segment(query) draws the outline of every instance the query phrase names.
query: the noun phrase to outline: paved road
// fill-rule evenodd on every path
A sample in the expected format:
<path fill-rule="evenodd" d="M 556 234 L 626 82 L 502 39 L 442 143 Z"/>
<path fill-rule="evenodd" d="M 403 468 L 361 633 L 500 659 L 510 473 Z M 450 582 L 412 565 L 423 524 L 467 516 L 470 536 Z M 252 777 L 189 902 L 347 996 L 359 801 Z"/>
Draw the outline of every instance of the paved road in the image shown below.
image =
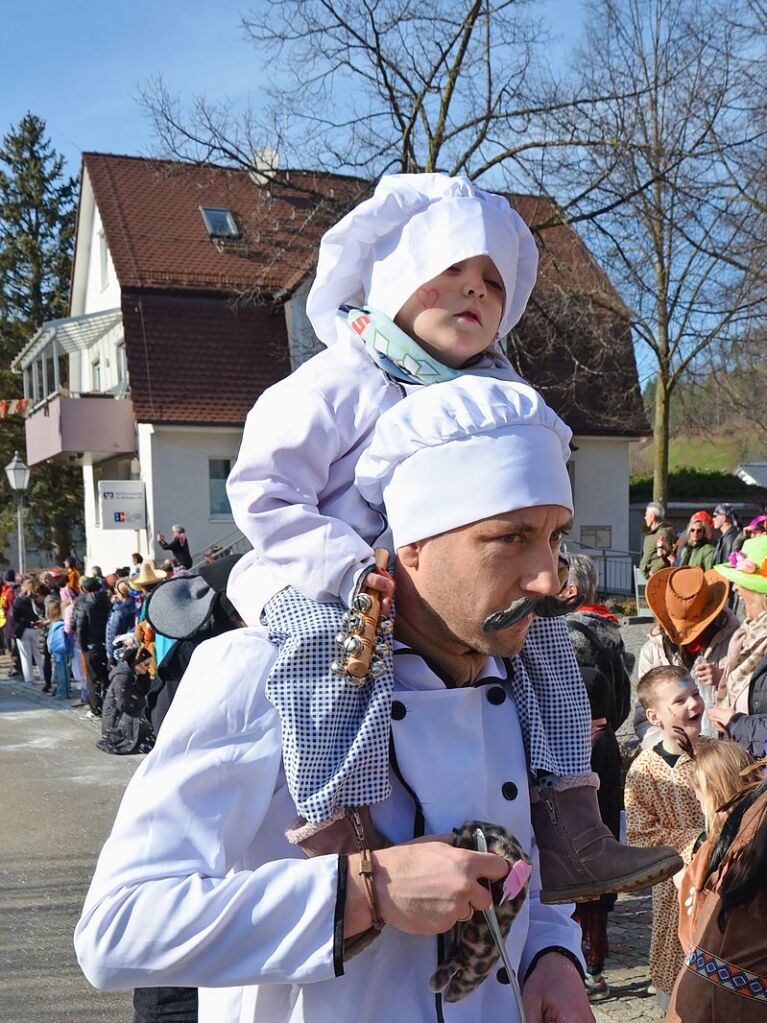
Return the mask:
<path fill-rule="evenodd" d="M 131 1023 L 131 996 L 127 992 L 104 993 L 93 990 L 79 971 L 72 947 L 71 937 L 100 846 L 109 831 L 124 788 L 142 758 L 106 756 L 94 746 L 99 733 L 95 722 L 83 719 L 82 713 L 56 705 L 36 688 L 16 680 L 0 682 L 0 966 L 0 1023 Z M 594 1009 L 598 1020 L 608 1023 L 663 1019 L 653 997 L 647 995 L 646 969 L 650 928 L 650 898 L 645 895 L 620 900 L 610 920 L 612 953 L 605 970 L 612 997 Z M 636 652 L 646 636 L 647 626 L 636 625 L 623 628 L 627 647 Z"/>
<path fill-rule="evenodd" d="M 94 747 L 99 734 L 94 722 L 83 720 L 77 711 L 55 707 L 51 699 L 20 682 L 0 682 L 0 1020 L 4 1023 L 131 1023 L 133 1002 L 128 992 L 106 993 L 93 990 L 78 969 L 71 938 L 99 850 L 110 829 L 122 792 L 141 758 L 107 756 Z"/>

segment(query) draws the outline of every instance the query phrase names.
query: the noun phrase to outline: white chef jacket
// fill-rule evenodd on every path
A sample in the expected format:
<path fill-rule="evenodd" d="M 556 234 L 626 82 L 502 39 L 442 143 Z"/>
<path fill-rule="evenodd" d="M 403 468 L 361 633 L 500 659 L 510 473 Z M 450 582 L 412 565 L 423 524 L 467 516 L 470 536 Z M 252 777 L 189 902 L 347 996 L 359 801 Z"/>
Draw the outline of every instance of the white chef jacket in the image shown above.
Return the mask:
<path fill-rule="evenodd" d="M 263 691 L 275 650 L 256 629 L 237 630 L 202 644 L 196 651 L 154 749 L 132 778 L 101 856 L 75 934 L 76 951 L 84 973 L 96 987 L 200 986 L 200 1023 L 493 1023 L 518 1020 L 511 990 L 495 972 L 466 999 L 449 1005 L 428 990 L 428 980 L 438 964 L 438 939 L 386 928 L 369 948 L 346 963 L 341 962 L 343 901 L 339 896 L 339 857 L 332 855 L 306 859 L 283 835 L 296 816 L 282 769 L 279 718 Z M 517 715 L 502 663 L 490 660 L 478 686 L 448 690 L 419 657 L 405 651 L 395 655 L 396 688 L 392 711 L 393 760 L 391 797 L 372 808 L 375 825 L 396 844 L 414 836 L 420 802 L 424 833 L 444 833 L 472 818 L 496 823 L 510 830 L 532 855 L 534 867 L 529 896 L 509 932 L 507 947 L 522 979 L 538 952 L 558 945 L 580 957 L 580 929 L 570 918 L 572 906 L 544 906 L 539 900 L 540 878 L 530 819 L 525 761 Z"/>
<path fill-rule="evenodd" d="M 394 384 L 370 357 L 362 340 L 343 322 L 338 327 L 339 340 L 263 393 L 247 416 L 239 455 L 226 485 L 234 521 L 254 547 L 233 568 L 226 592 L 247 625 L 258 625 L 264 603 L 288 584 L 313 600 L 325 602 L 341 599 L 348 607 L 360 577 L 374 565 L 373 545 L 376 540 L 387 547 L 384 518 L 364 500 L 354 486 L 355 470 L 379 417 L 416 385 Z M 479 360 L 468 372 L 521 381 L 501 352 Z"/>

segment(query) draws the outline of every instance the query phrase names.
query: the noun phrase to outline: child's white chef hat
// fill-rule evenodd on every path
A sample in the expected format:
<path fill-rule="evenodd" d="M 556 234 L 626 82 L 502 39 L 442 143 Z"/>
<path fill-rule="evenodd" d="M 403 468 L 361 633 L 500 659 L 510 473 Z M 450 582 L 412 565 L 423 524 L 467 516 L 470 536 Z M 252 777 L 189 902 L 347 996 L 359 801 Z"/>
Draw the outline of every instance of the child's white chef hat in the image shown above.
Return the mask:
<path fill-rule="evenodd" d="M 417 389 L 385 412 L 378 421 L 370 444 L 361 456 L 356 469 L 356 487 L 371 505 L 385 508 L 395 548 L 492 516 L 549 503 L 573 510 L 572 492 L 566 466 L 572 432 L 530 385 L 466 374 L 449 381 Z"/>
<path fill-rule="evenodd" d="M 338 341 L 336 315 L 340 306 L 366 304 L 394 318 L 415 290 L 451 265 L 473 256 L 486 254 L 493 260 L 503 279 L 506 295 L 498 336 L 504 337 L 522 316 L 536 279 L 538 255 L 533 236 L 524 221 L 511 207 L 505 197 L 479 189 L 467 178 L 436 173 L 383 176 L 372 197 L 360 203 L 323 236 L 320 246 L 316 278 L 307 298 L 307 313 L 317 336 L 327 347 Z"/>

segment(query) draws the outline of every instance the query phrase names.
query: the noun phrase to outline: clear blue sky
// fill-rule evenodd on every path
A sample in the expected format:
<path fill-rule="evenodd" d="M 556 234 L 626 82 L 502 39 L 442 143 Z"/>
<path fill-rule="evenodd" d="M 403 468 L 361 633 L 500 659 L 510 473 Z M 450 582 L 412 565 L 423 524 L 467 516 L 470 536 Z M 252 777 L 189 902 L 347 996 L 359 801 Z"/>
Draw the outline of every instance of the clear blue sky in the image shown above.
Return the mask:
<path fill-rule="evenodd" d="M 256 53 L 240 38 L 239 15 L 249 5 L 239 0 L 31 0 L 7 0 L 2 5 L 2 60 L 0 64 L 0 130 L 3 134 L 29 110 L 45 119 L 54 147 L 66 157 L 71 173 L 77 173 L 82 150 L 92 150 L 147 155 L 152 149 L 151 129 L 135 99 L 139 84 L 161 73 L 169 87 L 187 99 L 199 93 L 214 98 L 242 98 L 259 85 Z"/>
<path fill-rule="evenodd" d="M 240 14 L 257 6 L 257 0 L 130 0 L 7 0 L 1 4 L 3 45 L 0 66 L 0 135 L 29 111 L 45 119 L 53 146 L 66 157 L 70 172 L 77 173 L 82 150 L 149 155 L 154 147 L 150 127 L 135 99 L 139 84 L 161 73 L 171 91 L 188 100 L 198 94 L 213 99 L 241 99 L 258 94 L 261 73 L 255 51 L 242 40 L 239 26 Z M 578 33 L 581 21 L 579 0 L 540 0 L 532 7 L 552 21 L 565 43 Z"/>

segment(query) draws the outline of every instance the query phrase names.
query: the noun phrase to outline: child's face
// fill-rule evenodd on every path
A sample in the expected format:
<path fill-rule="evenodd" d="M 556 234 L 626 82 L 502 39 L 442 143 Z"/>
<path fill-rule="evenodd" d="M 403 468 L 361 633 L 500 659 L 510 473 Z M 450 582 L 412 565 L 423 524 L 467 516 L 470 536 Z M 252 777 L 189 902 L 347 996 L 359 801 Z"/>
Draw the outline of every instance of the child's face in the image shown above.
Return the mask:
<path fill-rule="evenodd" d="M 404 304 L 395 319 L 398 326 L 421 345 L 427 352 L 444 364 L 453 368 L 459 368 L 469 360 L 489 347 L 496 337 L 505 301 L 505 292 L 501 275 L 488 255 L 472 257 L 452 265 L 416 290 Z"/>
<path fill-rule="evenodd" d="M 667 739 L 674 740 L 674 727 L 681 727 L 691 740 L 700 735 L 704 704 L 695 683 L 690 676 L 685 676 L 682 680 L 673 679 L 656 686 L 653 705 L 647 708 L 647 717 L 651 724 L 659 726 Z"/>

